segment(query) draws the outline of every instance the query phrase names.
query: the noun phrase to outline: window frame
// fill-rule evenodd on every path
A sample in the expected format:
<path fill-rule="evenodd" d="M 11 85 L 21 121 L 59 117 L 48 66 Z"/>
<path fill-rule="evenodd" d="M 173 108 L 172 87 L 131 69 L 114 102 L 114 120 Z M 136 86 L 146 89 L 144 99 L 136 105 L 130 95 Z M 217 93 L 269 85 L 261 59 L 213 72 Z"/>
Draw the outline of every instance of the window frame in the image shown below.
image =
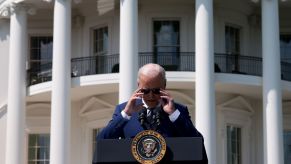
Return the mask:
<path fill-rule="evenodd" d="M 155 27 L 155 22 L 177 22 L 178 24 L 178 35 L 177 40 L 178 38 L 178 44 L 169 46 L 172 47 L 178 47 L 179 51 L 178 49 L 178 52 L 182 51 L 180 50 L 181 48 L 181 21 L 178 19 L 154 19 L 152 20 L 153 36 L 152 43 L 153 51 L 155 51 L 156 47 L 160 47 L 156 44 L 155 43 L 155 30 L 154 25 Z M 159 46 L 162 47 L 168 47 L 166 46 Z"/>
<path fill-rule="evenodd" d="M 282 51 L 282 47 L 281 43 L 282 37 L 289 37 L 290 41 L 288 42 L 291 43 L 291 37 L 291 33 L 281 33 L 280 35 L 279 42 L 280 40 L 279 46 L 280 44 L 280 57 L 281 61 L 283 61 L 291 63 L 291 45 L 290 43 L 290 47 L 286 47 L 289 48 L 290 48 L 290 54 L 287 56 L 286 57 L 284 52 L 284 56 L 281 55 L 283 55 Z"/>
<path fill-rule="evenodd" d="M 224 43 L 225 53 L 231 55 L 241 55 L 242 49 L 242 27 L 238 25 L 226 23 L 224 26 Z M 234 43 L 238 45 L 238 50 L 235 51 L 237 52 L 228 51 L 226 47 L 227 47 L 227 43 L 226 45 L 227 41 L 226 32 L 227 29 L 225 28 L 232 28 L 236 30 L 238 30 L 238 36 L 239 36 L 238 40 L 234 41 L 239 43 Z"/>
<path fill-rule="evenodd" d="M 283 105 L 283 114 L 284 112 L 283 119 L 283 130 L 284 134 L 286 132 L 291 132 L 291 114 L 289 110 L 287 109 L 290 109 L 291 105 L 291 102 L 284 102 Z M 284 155 L 284 160 L 285 158 L 285 153 Z M 284 146 L 285 146 L 285 142 L 284 144 L 283 142 Z M 282 141 L 284 142 L 284 140 Z"/>
<path fill-rule="evenodd" d="M 240 63 L 239 56 L 241 56 L 242 48 L 242 27 L 238 25 L 230 24 L 228 24 L 228 23 L 224 25 L 224 48 L 226 55 L 228 55 L 227 59 L 226 60 L 226 66 L 228 71 L 231 72 L 236 72 L 234 73 L 240 72 Z M 229 50 L 227 50 L 227 34 L 226 32 L 227 28 L 234 30 L 239 30 L 237 31 L 238 39 L 237 41 L 235 37 L 234 45 L 239 46 L 237 47 L 239 48 L 234 51 L 232 51 L 232 48 L 234 47 L 230 46 L 231 49 Z M 230 44 L 233 45 L 233 43 Z"/>
<path fill-rule="evenodd" d="M 182 28 L 182 22 L 180 18 L 152 18 L 151 21 L 151 43 L 153 59 L 151 62 L 157 63 L 161 65 L 168 71 L 176 71 L 180 62 L 180 55 L 182 47 L 181 42 L 182 44 L 182 32 L 181 34 Z M 166 53 L 173 53 L 173 54 L 168 56 L 160 56 L 160 58 L 165 58 L 163 61 L 162 59 L 160 63 L 159 61 L 159 57 L 158 53 L 163 53 L 163 52 L 159 52 L 156 50 L 158 46 L 155 43 L 155 36 L 156 34 L 154 26 L 155 26 L 155 22 L 177 22 L 178 24 L 178 37 L 177 35 L 178 44 L 170 46 L 177 49 L 177 51 L 172 52 L 164 52 Z M 174 52 L 176 53 L 175 55 Z"/>
<path fill-rule="evenodd" d="M 32 84 L 32 85 L 37 83 L 46 81 L 51 80 L 52 76 L 52 70 L 53 50 L 53 35 L 49 34 L 42 34 L 40 35 L 30 35 L 28 38 L 28 46 L 27 65 L 27 69 L 30 70 L 29 75 L 29 83 Z M 45 38 L 46 40 L 50 40 L 51 38 L 51 59 L 46 59 L 48 58 L 42 59 L 41 59 L 41 55 L 38 51 L 40 58 L 40 59 L 32 59 L 33 51 L 34 50 L 40 49 L 42 47 L 31 47 L 33 46 L 32 42 L 33 42 L 32 38 L 35 38 L 39 40 L 41 38 Z"/>
<path fill-rule="evenodd" d="M 48 104 L 42 103 L 41 104 L 37 104 L 29 105 L 26 107 L 26 122 L 27 126 L 25 130 L 25 162 L 28 164 L 28 153 L 29 141 L 29 134 L 41 134 L 45 133 L 46 134 L 50 134 L 50 115 L 43 115 L 39 117 L 40 116 L 32 116 L 27 113 L 31 110 L 37 109 L 38 110 L 46 110 L 50 111 L 50 107 L 52 107 Z"/>
<path fill-rule="evenodd" d="M 47 34 L 42 34 L 44 35 L 30 35 L 29 38 L 29 42 L 28 40 L 29 44 L 29 45 L 28 51 L 29 50 L 28 56 L 29 54 L 28 59 L 29 63 L 28 65 L 30 69 L 31 67 L 31 62 L 39 62 L 43 61 L 52 62 L 53 56 L 53 48 L 52 46 L 52 51 L 51 60 L 44 60 L 38 59 L 40 60 L 32 59 L 31 60 L 32 56 L 32 43 L 31 45 L 32 40 L 30 39 L 34 38 L 38 38 L 43 37 L 49 38 L 49 36 L 52 40 L 52 45 L 53 43 L 53 35 L 49 34 L 45 35 Z"/>
<path fill-rule="evenodd" d="M 36 163 L 39 162 L 48 162 L 49 164 L 50 160 L 50 155 L 48 155 L 48 160 L 36 159 L 32 159 L 32 162 L 30 159 L 30 148 L 34 148 L 34 149 L 38 150 L 38 148 L 45 148 L 43 147 L 47 148 L 47 147 L 43 146 L 33 146 L 31 147 L 29 142 L 30 136 L 31 135 L 37 135 L 39 138 L 39 135 L 48 135 L 49 139 L 50 140 L 50 133 L 29 133 L 27 136 L 28 140 L 27 141 L 28 145 L 27 143 L 27 163 L 30 164 L 30 162 Z M 50 144 L 48 146 L 48 152 L 50 153 Z M 49 140 L 49 144 L 50 142 Z M 37 152 L 36 150 L 35 152 Z"/>
<path fill-rule="evenodd" d="M 98 127 L 100 128 L 93 128 L 92 131 L 92 156 L 93 158 L 96 147 L 96 138 L 99 133 L 103 130 L 103 127 Z M 96 134 L 95 132 L 96 130 Z"/>
<path fill-rule="evenodd" d="M 229 144 L 228 138 L 229 140 L 228 136 L 228 132 L 227 134 L 228 127 L 233 127 L 240 130 L 240 140 L 239 151 L 238 149 L 239 153 L 238 153 L 240 157 L 239 162 L 238 164 L 242 164 L 242 127 L 238 125 L 227 123 L 226 128 L 226 145 L 227 143 L 226 149 L 227 159 L 226 157 L 227 161 L 226 159 L 227 164 L 231 164 L 232 163 L 228 163 L 228 158 L 229 160 L 228 153 L 229 155 L 228 148 L 228 142 Z M 232 141 L 231 139 L 230 143 Z"/>
<path fill-rule="evenodd" d="M 219 129 L 220 127 L 222 133 L 221 137 L 217 137 L 223 142 L 219 143 L 222 148 L 220 152 L 222 156 L 222 163 L 227 163 L 227 133 L 226 135 L 227 129 L 227 125 L 233 125 L 241 128 L 241 164 L 247 164 L 252 163 L 251 160 L 251 141 L 252 143 L 251 137 L 252 137 L 251 133 L 252 129 L 251 127 L 254 122 L 252 120 L 253 113 L 253 109 L 249 109 L 250 111 L 243 110 L 230 107 L 221 105 L 218 106 L 218 107 L 220 111 L 218 121 L 219 119 Z M 233 99 L 225 103 L 231 102 L 234 102 Z"/>
<path fill-rule="evenodd" d="M 102 25 L 100 25 L 93 28 L 92 29 L 91 35 L 92 41 L 92 47 L 91 51 L 93 56 L 106 55 L 110 54 L 109 53 L 110 38 L 109 33 L 110 33 L 109 30 L 109 26 L 106 24 Z M 95 38 L 95 31 L 98 31 L 102 29 L 107 29 L 107 49 L 105 52 L 104 50 L 100 52 L 95 52 L 96 45 L 95 44 L 96 39 Z M 104 37 L 102 40 L 104 41 Z"/>
<path fill-rule="evenodd" d="M 285 160 L 288 158 L 285 156 L 286 155 L 285 152 L 286 147 L 284 146 L 286 146 L 284 140 L 285 142 L 285 138 L 284 137 L 285 137 L 285 133 L 289 133 L 291 139 L 291 130 L 284 130 L 283 132 L 284 134 L 283 135 L 283 140 L 284 148 L 283 146 L 284 151 L 284 158 L 285 164 L 288 164 L 285 162 L 289 160 Z M 290 145 L 286 145 L 290 148 L 287 149 L 290 149 L 290 154 L 288 155 L 290 158 L 291 160 L 291 140 L 289 144 Z M 290 160 L 289 162 L 291 163 Z"/>
<path fill-rule="evenodd" d="M 109 23 L 103 23 L 105 24 L 101 24 L 91 27 L 90 30 L 90 37 L 89 35 L 90 41 L 90 52 L 89 57 L 91 58 L 88 64 L 89 69 L 88 67 L 87 69 L 94 72 L 96 74 L 107 72 L 110 72 L 107 70 L 111 70 L 111 66 L 110 68 L 103 64 L 107 63 L 106 62 L 106 58 L 103 58 L 111 53 L 110 46 L 111 42 L 110 44 L 111 38 L 110 40 L 111 34 L 110 36 L 111 31 Z M 95 31 L 97 30 L 104 29 L 102 28 L 107 28 L 107 51 L 105 52 L 95 53 Z M 96 69 L 93 69 L 94 68 Z M 91 69 L 93 70 L 90 70 Z"/>
<path fill-rule="evenodd" d="M 37 126 L 38 125 L 32 126 L 36 123 L 32 123 L 36 121 L 36 122 L 41 121 L 47 123 L 45 124 L 49 124 L 50 117 L 43 117 L 39 118 L 29 117 L 28 115 L 27 120 L 28 124 L 30 121 L 32 124 L 33 125 L 29 126 L 25 129 L 25 163 L 29 164 L 29 148 L 29 134 L 50 134 L 50 127 L 46 125 L 41 127 Z M 27 110 L 30 110 L 30 107 L 28 107 Z"/>
<path fill-rule="evenodd" d="M 96 120 L 88 121 L 83 120 L 84 119 L 88 120 L 86 118 L 85 116 L 84 118 L 82 118 L 83 126 L 82 127 L 84 134 L 84 143 L 82 148 L 81 161 L 83 161 L 84 164 L 91 164 L 92 162 L 94 152 L 93 147 L 93 130 L 96 129 L 100 128 L 101 129 L 105 127 L 108 123 L 110 120 L 110 118 L 109 117 L 105 119 L 100 119 Z"/>

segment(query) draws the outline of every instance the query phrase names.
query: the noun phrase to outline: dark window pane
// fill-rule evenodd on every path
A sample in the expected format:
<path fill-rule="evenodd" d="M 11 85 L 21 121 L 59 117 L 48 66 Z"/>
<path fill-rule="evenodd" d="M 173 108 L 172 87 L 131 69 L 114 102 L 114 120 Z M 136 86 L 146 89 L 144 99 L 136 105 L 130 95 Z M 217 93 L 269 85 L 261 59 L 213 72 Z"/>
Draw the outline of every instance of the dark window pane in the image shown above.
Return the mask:
<path fill-rule="evenodd" d="M 29 76 L 30 80 L 30 83 L 33 84 L 40 82 L 46 81 L 51 78 L 52 62 L 53 44 L 53 40 L 52 36 L 33 36 L 35 37 L 30 37 L 30 63 L 29 65 L 31 69 L 30 72 Z"/>
<path fill-rule="evenodd" d="M 36 139 L 37 136 L 33 134 L 29 135 L 29 146 L 37 146 L 37 137 Z"/>
<path fill-rule="evenodd" d="M 47 36 L 49 37 L 31 37 L 31 42 L 30 49 L 32 53 L 31 55 L 31 59 L 37 60 L 36 59 L 40 60 L 44 58 L 50 59 L 51 61 L 52 57 L 52 47 L 53 41 L 51 36 Z"/>
<path fill-rule="evenodd" d="M 101 132 L 102 128 L 97 128 L 99 129 L 93 129 L 93 133 L 92 140 L 93 138 L 92 144 L 93 142 L 92 149 L 93 155 L 96 147 L 96 138 L 100 132 Z"/>
<path fill-rule="evenodd" d="M 291 63 L 291 34 L 285 34 L 283 35 L 284 34 L 280 35 L 280 49 L 281 59 L 282 61 Z"/>
<path fill-rule="evenodd" d="M 177 66 L 179 59 L 180 53 L 179 55 L 180 49 L 180 25 L 179 21 L 175 20 L 162 20 L 160 21 L 154 21 L 153 24 L 153 30 L 154 28 L 153 35 L 153 39 L 154 37 L 153 44 L 153 49 L 154 53 L 153 60 L 152 62 L 157 63 L 163 66 L 167 69 L 168 68 L 175 68 L 172 66 Z"/>
<path fill-rule="evenodd" d="M 241 128 L 229 125 L 227 127 L 227 160 L 227 164 L 240 164 L 241 162 Z"/>
<path fill-rule="evenodd" d="M 49 161 L 49 148 L 50 138 L 49 134 L 30 134 L 29 137 L 29 142 L 28 155 L 28 159 L 29 163 L 47 163 L 46 161 L 50 162 Z"/>
<path fill-rule="evenodd" d="M 108 49 L 108 29 L 107 27 L 103 27 L 101 28 L 95 29 L 93 33 L 94 33 L 94 38 L 93 42 L 94 46 L 93 44 L 94 55 L 103 55 L 107 53 Z"/>
<path fill-rule="evenodd" d="M 291 131 L 285 131 L 284 134 L 284 163 L 287 164 L 291 164 Z"/>
<path fill-rule="evenodd" d="M 36 158 L 36 154 L 34 146 L 33 148 L 30 147 L 28 151 L 30 152 L 28 152 L 29 154 L 29 159 L 35 159 Z"/>
<path fill-rule="evenodd" d="M 226 26 L 225 29 L 225 49 L 226 53 L 235 54 L 239 54 L 240 52 L 240 29 L 235 27 L 230 26 Z"/>

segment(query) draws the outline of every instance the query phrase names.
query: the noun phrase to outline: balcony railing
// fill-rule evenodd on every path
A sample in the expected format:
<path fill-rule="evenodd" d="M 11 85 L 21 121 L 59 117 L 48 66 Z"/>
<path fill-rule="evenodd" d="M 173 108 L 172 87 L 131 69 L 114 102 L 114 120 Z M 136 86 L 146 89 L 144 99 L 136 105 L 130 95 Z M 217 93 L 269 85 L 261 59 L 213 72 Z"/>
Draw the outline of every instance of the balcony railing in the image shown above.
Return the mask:
<path fill-rule="evenodd" d="M 27 75 L 28 79 L 27 81 L 28 85 L 31 85 L 40 83 L 50 81 L 52 80 L 52 62 L 47 60 L 45 64 L 39 64 L 38 67 L 33 67 L 27 71 Z M 34 62 L 34 65 L 36 65 L 36 62 Z"/>
<path fill-rule="evenodd" d="M 262 76 L 262 58 L 256 57 L 247 56 L 239 55 L 219 54 L 215 54 L 215 61 L 214 68 L 216 73 L 229 73 L 251 75 L 258 76 Z M 76 77 L 88 75 L 102 74 L 113 73 L 119 72 L 119 54 L 112 55 L 92 56 L 91 57 L 73 58 L 71 61 L 71 71 L 72 69 L 71 77 Z M 139 67 L 147 63 L 157 63 L 161 65 L 168 71 L 195 71 L 195 53 L 193 52 L 165 53 L 167 52 L 161 53 L 143 52 L 139 54 Z M 51 62 L 29 70 L 28 71 L 28 85 L 31 85 L 48 81 L 51 81 L 52 73 L 52 66 Z M 291 61 L 285 60 L 281 62 L 281 79 L 291 81 Z"/>

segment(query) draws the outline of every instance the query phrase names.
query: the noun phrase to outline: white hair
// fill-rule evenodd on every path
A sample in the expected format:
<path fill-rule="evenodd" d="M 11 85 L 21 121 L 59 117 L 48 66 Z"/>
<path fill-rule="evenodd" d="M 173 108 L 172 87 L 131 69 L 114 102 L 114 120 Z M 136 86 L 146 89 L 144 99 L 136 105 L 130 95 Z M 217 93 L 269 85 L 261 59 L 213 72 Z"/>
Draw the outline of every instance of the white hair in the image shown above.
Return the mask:
<path fill-rule="evenodd" d="M 163 79 L 160 80 L 163 80 L 165 85 L 166 85 L 166 76 L 165 69 L 161 66 L 158 64 L 150 63 L 148 64 L 147 64 L 141 67 L 138 72 L 137 82 L 139 83 L 139 80 L 141 75 L 145 75 L 149 77 L 155 77 L 159 76 Z"/>

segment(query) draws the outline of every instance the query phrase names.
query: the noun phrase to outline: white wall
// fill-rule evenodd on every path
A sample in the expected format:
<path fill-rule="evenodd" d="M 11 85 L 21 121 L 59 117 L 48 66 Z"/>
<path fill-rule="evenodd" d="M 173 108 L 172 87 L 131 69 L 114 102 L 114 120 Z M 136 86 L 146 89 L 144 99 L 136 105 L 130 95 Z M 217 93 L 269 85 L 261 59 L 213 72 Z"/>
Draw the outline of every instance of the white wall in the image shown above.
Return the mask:
<path fill-rule="evenodd" d="M 173 4 L 155 5 L 155 3 L 146 3 L 141 5 L 139 9 L 139 52 L 153 52 L 153 20 L 178 20 L 180 23 L 180 52 L 194 52 L 195 50 L 195 7 L 194 3 L 192 4 L 179 4 L 177 7 L 177 4 Z"/>
<path fill-rule="evenodd" d="M 119 39 L 119 31 L 117 34 L 114 30 L 113 21 L 115 18 L 114 11 L 111 12 L 101 16 L 96 15 L 92 15 L 85 17 L 83 28 L 83 33 L 82 37 L 83 41 L 83 45 L 82 54 L 78 55 L 78 57 L 83 57 L 92 56 L 93 54 L 92 39 L 93 41 L 92 35 L 93 37 L 93 31 L 96 27 L 97 28 L 108 26 L 109 40 L 109 54 L 112 54 L 112 47 L 115 47 L 114 44 L 118 39 L 115 39 L 118 37 Z"/>
<path fill-rule="evenodd" d="M 152 3 L 152 1 L 140 1 L 139 4 L 138 14 L 139 28 L 139 52 L 152 52 L 153 50 L 152 46 L 153 42 L 152 29 L 152 19 L 175 19 L 180 20 L 180 32 L 181 52 L 195 52 L 195 2 L 191 3 L 186 1 L 178 4 L 176 3 L 166 3 L 161 2 L 157 3 Z M 260 16 L 252 17 L 259 19 L 256 21 L 250 22 L 250 15 L 255 14 L 257 10 L 241 0 L 238 8 L 237 2 L 227 1 L 223 1 L 226 3 L 218 3 L 214 5 L 214 25 L 215 53 L 223 53 L 225 48 L 224 41 L 224 28 L 226 24 L 236 25 L 242 29 L 241 38 L 241 54 L 249 56 L 261 56 L 261 50 L 260 20 Z M 119 4 L 114 9 L 107 13 L 100 16 L 96 13 L 90 13 L 90 15 L 85 15 L 85 22 L 82 30 L 83 32 L 83 38 L 81 54 L 74 54 L 74 52 L 80 52 L 80 50 L 76 51 L 73 51 L 73 56 L 92 56 L 92 48 L 91 37 L 92 28 L 101 26 L 108 25 L 109 29 L 109 54 L 114 54 L 119 53 Z M 73 35 L 73 39 L 78 37 Z M 73 45 L 77 42 L 73 40 Z"/>
<path fill-rule="evenodd" d="M 0 22 L 0 146 L 0 164 L 4 164 L 5 162 L 5 156 L 6 138 L 6 134 L 7 114 L 7 108 L 6 103 L 7 105 L 8 87 L 8 73 L 9 53 L 9 30 L 10 32 L 9 25 L 10 21 L 7 19 L 1 19 Z"/>
<path fill-rule="evenodd" d="M 260 100 L 259 98 L 255 104 L 254 102 L 254 108 L 257 109 L 255 114 L 254 117 L 254 125 L 253 125 L 256 130 L 257 131 L 252 131 L 257 133 L 254 134 L 254 140 L 254 153 L 255 161 L 253 161 L 254 163 L 259 164 L 263 164 L 264 162 L 263 153 L 264 149 L 263 148 L 264 144 L 263 146 L 263 106 L 261 98 Z"/>
<path fill-rule="evenodd" d="M 5 155 L 6 139 L 6 133 L 7 111 L 7 107 L 5 106 L 1 108 L 0 109 L 0 146 L 1 144 L 0 149 L 0 164 L 4 164 L 5 162 Z"/>
<path fill-rule="evenodd" d="M 73 164 L 80 164 L 85 162 L 81 161 L 82 157 L 82 145 L 85 143 L 84 140 L 85 135 L 83 135 L 81 126 L 82 127 L 79 115 L 80 103 L 76 102 L 72 102 L 71 105 L 71 145 L 70 143 L 71 149 L 71 159 L 70 163 Z"/>
<path fill-rule="evenodd" d="M 249 51 L 249 43 L 248 43 L 250 39 L 249 32 L 249 27 L 247 14 L 245 13 L 240 12 L 239 9 L 233 9 L 234 6 L 226 7 L 228 6 L 220 6 L 216 8 L 215 9 L 214 22 L 215 28 L 214 26 L 215 36 L 215 52 L 225 53 L 225 27 L 226 25 L 230 25 L 241 29 L 240 38 L 240 51 L 242 55 L 250 56 L 252 55 Z M 243 6 L 245 10 L 249 9 L 247 7 Z"/>
<path fill-rule="evenodd" d="M 1 19 L 0 22 L 0 108 L 7 103 L 8 89 L 8 72 L 9 54 L 9 30 L 10 32 L 9 25 L 10 21 L 5 19 Z"/>
<path fill-rule="evenodd" d="M 175 4 L 154 5 L 154 3 L 147 3 L 142 0 L 139 6 L 139 15 L 138 19 L 139 23 L 139 52 L 152 52 L 152 20 L 156 18 L 161 19 L 175 19 L 180 20 L 181 44 L 181 52 L 195 52 L 195 42 L 194 44 L 195 36 L 195 10 L 194 1 L 192 5 L 186 4 L 179 5 L 179 7 Z M 84 45 L 81 56 L 91 56 L 92 46 L 91 40 L 90 36 L 93 28 L 108 25 L 109 29 L 109 54 L 114 54 L 119 53 L 119 13 L 120 11 L 118 7 L 116 9 L 101 16 L 95 15 L 86 15 L 83 30 L 83 45 Z"/>

